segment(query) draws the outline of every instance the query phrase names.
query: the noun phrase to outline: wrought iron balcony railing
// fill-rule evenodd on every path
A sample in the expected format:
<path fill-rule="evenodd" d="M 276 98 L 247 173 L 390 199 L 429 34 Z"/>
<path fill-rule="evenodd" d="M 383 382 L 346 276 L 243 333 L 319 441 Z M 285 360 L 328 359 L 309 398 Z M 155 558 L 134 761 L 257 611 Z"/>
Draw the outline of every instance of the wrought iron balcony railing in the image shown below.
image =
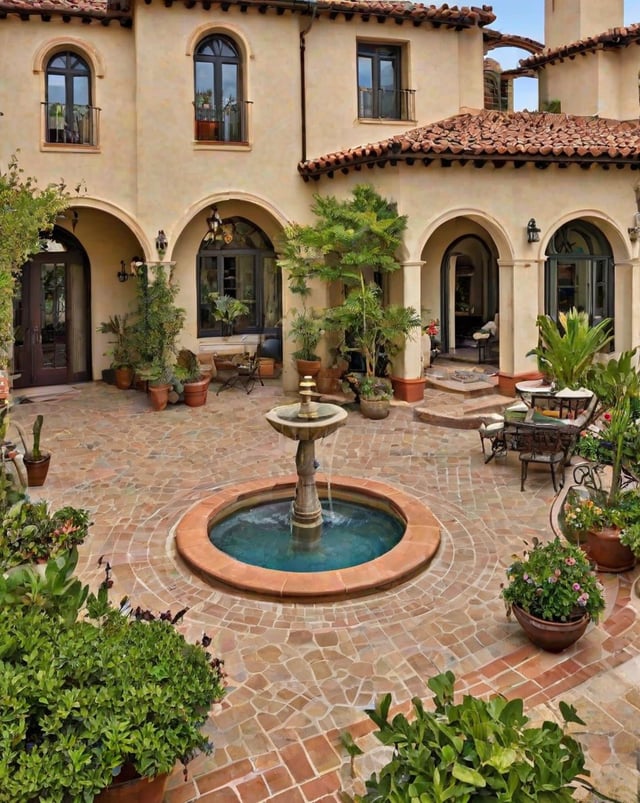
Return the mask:
<path fill-rule="evenodd" d="M 358 118 L 363 119 L 385 119 L 410 121 L 415 119 L 415 90 L 406 89 L 402 90 L 375 90 L 365 87 L 360 87 L 358 93 Z"/>
<path fill-rule="evenodd" d="M 97 146 L 98 142 L 100 108 L 96 106 L 42 102 L 43 117 L 44 141 L 48 143 L 58 143 Z"/>
<path fill-rule="evenodd" d="M 198 141 L 210 141 L 244 143 L 248 141 L 248 112 L 251 101 L 243 101 L 226 105 L 223 109 L 217 109 L 212 106 L 195 106 L 195 127 L 194 138 Z"/>

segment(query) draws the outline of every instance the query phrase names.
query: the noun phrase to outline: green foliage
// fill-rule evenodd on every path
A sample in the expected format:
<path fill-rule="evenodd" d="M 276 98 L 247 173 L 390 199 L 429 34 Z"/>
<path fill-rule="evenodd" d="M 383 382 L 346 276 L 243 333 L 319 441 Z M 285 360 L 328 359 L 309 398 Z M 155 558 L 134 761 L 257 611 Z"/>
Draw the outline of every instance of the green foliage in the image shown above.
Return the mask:
<path fill-rule="evenodd" d="M 227 324 L 233 324 L 237 319 L 250 313 L 248 305 L 240 300 L 226 294 L 212 293 L 207 297 L 213 306 L 212 311 L 215 319 Z"/>
<path fill-rule="evenodd" d="M 202 374 L 199 361 L 196 354 L 188 349 L 181 349 L 178 354 L 174 370 L 174 378 L 178 381 L 181 386 L 185 383 L 194 382 L 201 378 Z"/>
<path fill-rule="evenodd" d="M 314 310 L 304 309 L 300 310 L 294 310 L 288 332 L 288 336 L 298 343 L 299 347 L 293 354 L 294 359 L 307 360 L 319 360 L 316 350 L 324 332 L 324 318 Z"/>
<path fill-rule="evenodd" d="M 586 613 L 596 622 L 604 609 L 605 601 L 602 587 L 584 553 L 579 547 L 557 538 L 544 544 L 534 537 L 532 548 L 525 550 L 523 559 L 516 560 L 507 570 L 508 584 L 502 587 L 501 593 L 509 614 L 513 605 L 517 605 L 534 616 L 548 621 L 565 622 L 580 618 Z"/>
<path fill-rule="evenodd" d="M 420 315 L 411 307 L 403 307 L 399 305 L 384 306 L 382 302 L 382 291 L 375 283 L 365 284 L 363 280 L 360 285 L 351 289 L 341 306 L 328 309 L 325 315 L 325 324 L 329 331 L 348 331 L 353 346 L 361 352 L 365 361 L 365 372 L 368 377 L 375 377 L 375 368 L 378 355 L 383 351 L 389 358 L 397 353 L 405 339 L 420 331 L 421 323 Z"/>
<path fill-rule="evenodd" d="M 8 508 L 0 509 L 0 569 L 5 569 L 29 561 L 43 560 L 84 542 L 91 524 L 88 511 L 68 506 L 51 512 L 47 502 L 43 500 L 35 502 L 23 497 Z"/>
<path fill-rule="evenodd" d="M 413 717 L 411 722 L 401 713 L 389 719 L 391 696 L 387 693 L 367 715 L 379 727 L 375 737 L 383 744 L 394 748 L 392 759 L 366 782 L 366 794 L 354 798 L 359 803 L 441 803 L 449 802 L 468 803 L 483 800 L 505 803 L 513 801 L 520 803 L 571 803 L 575 782 L 591 790 L 591 784 L 577 777 L 587 774 L 583 749 L 560 725 L 546 720 L 540 727 L 530 727 L 521 699 L 508 700 L 501 695 L 485 701 L 466 694 L 460 704 L 454 704 L 455 677 L 451 671 L 429 679 L 428 686 L 434 693 L 435 712 L 427 712 L 418 697 L 413 699 Z M 565 722 L 582 722 L 572 707 L 561 702 L 559 711 Z"/>
<path fill-rule="evenodd" d="M 640 558 L 640 514 L 634 520 L 625 525 L 620 534 L 620 543 L 630 548 L 636 558 Z"/>
<path fill-rule="evenodd" d="M 136 361 L 134 345 L 134 329 L 129 312 L 122 315 L 115 314 L 106 321 L 101 322 L 97 330 L 100 333 L 112 335 L 111 348 L 106 355 L 111 357 L 111 368 L 123 368 L 133 366 Z"/>
<path fill-rule="evenodd" d="M 608 495 L 604 491 L 589 489 L 588 496 L 578 496 L 568 493 L 563 512 L 565 524 L 573 532 L 597 531 L 603 528 L 611 527 L 625 529 L 640 520 L 640 491 L 635 489 L 619 492 L 614 501 L 610 501 Z"/>
<path fill-rule="evenodd" d="M 161 618 L 149 617 L 149 612 L 118 610 L 109 605 L 104 584 L 95 596 L 73 576 L 75 561 L 59 559 L 48 563 L 44 577 L 26 570 L 1 579 L 0 592 L 4 603 L 0 611 L 0 695 L 2 702 L 0 737 L 0 803 L 88 803 L 127 765 L 132 765 L 139 774 L 150 777 L 171 771 L 177 759 L 186 764 L 198 751 L 212 749 L 201 729 L 211 705 L 225 694 L 222 663 L 207 653 L 203 644 L 189 644 L 173 625 L 170 613 Z"/>
<path fill-rule="evenodd" d="M 52 184 L 42 189 L 38 188 L 36 178 L 24 176 L 24 172 L 19 166 L 17 155 L 10 158 L 6 172 L 0 172 L 0 368 L 7 368 L 13 337 L 13 300 L 15 289 L 15 277 L 29 257 L 39 251 L 41 234 L 52 229 L 57 216 L 69 205 L 70 196 L 66 193 L 64 184 Z"/>
<path fill-rule="evenodd" d="M 37 415 L 32 426 L 32 444 L 30 449 L 27 442 L 26 432 L 23 427 L 13 420 L 11 424 L 17 431 L 21 440 L 25 455 L 35 460 L 42 459 L 42 453 L 40 445 L 41 439 L 41 434 L 43 423 L 43 415 Z"/>
<path fill-rule="evenodd" d="M 366 283 L 365 276 L 372 278 L 375 273 L 390 273 L 402 267 L 396 257 L 407 222 L 407 217 L 398 215 L 396 205 L 379 195 L 371 185 L 357 185 L 349 198 L 340 201 L 333 196 L 314 195 L 312 210 L 317 219 L 315 225 L 302 226 L 296 224 L 286 229 L 279 265 L 287 275 L 290 290 L 305 299 L 311 291 L 310 282 L 315 279 L 338 283 L 348 289 L 344 304 L 328 311 L 325 321 L 327 329 L 337 334 L 340 343 L 347 339 L 351 347 L 362 351 L 369 375 L 374 377 L 377 355 L 382 350 L 391 356 L 398 351 L 411 331 L 422 324 L 419 316 L 414 309 L 395 306 L 383 307 L 381 290 L 373 283 Z"/>
<path fill-rule="evenodd" d="M 139 377 L 157 384 L 167 384 L 171 383 L 177 346 L 177 341 L 184 324 L 186 313 L 184 309 L 176 306 L 175 301 L 180 288 L 173 280 L 171 271 L 168 272 L 163 264 L 140 267 L 137 282 L 137 310 L 132 341 L 139 360 L 136 369 Z"/>
<path fill-rule="evenodd" d="M 596 355 L 612 340 L 611 329 L 611 319 L 604 319 L 594 326 L 590 326 L 588 314 L 573 308 L 568 312 L 559 314 L 559 324 L 547 315 L 538 316 L 536 323 L 539 329 L 540 345 L 528 352 L 527 356 L 535 355 L 541 370 L 551 375 L 557 389 L 566 388 L 578 389 L 586 383 L 589 369 Z"/>

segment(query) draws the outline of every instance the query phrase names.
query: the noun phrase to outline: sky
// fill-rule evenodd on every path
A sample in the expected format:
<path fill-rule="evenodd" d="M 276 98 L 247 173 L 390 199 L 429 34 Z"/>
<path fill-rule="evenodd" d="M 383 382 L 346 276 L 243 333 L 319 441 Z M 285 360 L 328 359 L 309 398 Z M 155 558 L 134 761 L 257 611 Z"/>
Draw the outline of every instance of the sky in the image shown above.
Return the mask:
<path fill-rule="evenodd" d="M 516 34 L 529 37 L 541 42 L 544 40 L 544 0 L 486 0 L 487 4 L 492 6 L 497 19 L 490 27 L 503 33 Z M 523 78 L 515 81 L 515 99 L 514 106 L 516 110 L 526 109 L 533 110 L 537 109 L 537 80 Z M 529 55 L 526 51 L 509 48 L 500 48 L 489 54 L 500 63 L 503 69 L 509 69 L 517 66 L 520 59 L 525 58 Z M 624 0 L 624 24 L 640 23 L 640 0 Z"/>

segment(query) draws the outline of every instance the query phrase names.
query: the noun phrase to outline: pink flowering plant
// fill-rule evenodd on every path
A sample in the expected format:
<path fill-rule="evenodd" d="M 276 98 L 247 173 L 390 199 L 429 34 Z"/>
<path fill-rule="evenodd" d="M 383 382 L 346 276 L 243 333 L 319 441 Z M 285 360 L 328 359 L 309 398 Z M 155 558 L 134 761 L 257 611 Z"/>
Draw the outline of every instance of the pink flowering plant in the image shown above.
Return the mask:
<path fill-rule="evenodd" d="M 514 604 L 534 616 L 548 621 L 559 622 L 573 621 L 580 618 L 586 613 L 596 623 L 605 607 L 604 590 L 581 548 L 556 537 L 553 541 L 543 542 L 534 537 L 532 547 L 525 549 L 522 559 L 516 559 L 507 570 L 508 583 L 502 586 L 501 595 L 505 603 L 508 616 Z"/>

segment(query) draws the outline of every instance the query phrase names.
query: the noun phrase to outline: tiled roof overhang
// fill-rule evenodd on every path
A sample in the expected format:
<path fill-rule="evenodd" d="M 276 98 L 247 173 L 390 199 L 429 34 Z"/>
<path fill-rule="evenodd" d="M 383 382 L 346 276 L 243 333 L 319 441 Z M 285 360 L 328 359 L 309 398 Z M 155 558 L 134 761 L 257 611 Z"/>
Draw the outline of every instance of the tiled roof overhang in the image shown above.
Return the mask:
<path fill-rule="evenodd" d="M 499 168 L 509 165 L 517 169 L 529 163 L 543 170 L 554 164 L 561 169 L 575 164 L 585 169 L 598 165 L 605 169 L 629 167 L 634 170 L 640 169 L 640 121 L 623 121 L 538 112 L 502 112 L 481 110 L 474 112 L 467 112 L 399 134 L 379 142 L 332 153 L 298 163 L 298 170 L 305 181 L 325 175 L 331 178 L 337 173 L 398 164 L 417 165 L 448 167 L 455 163 L 479 168 L 489 165 Z"/>
<path fill-rule="evenodd" d="M 89 24 L 95 21 L 107 26 L 112 21 L 117 21 L 122 27 L 132 27 L 131 0 L 0 0 L 0 19 L 5 19 L 10 15 L 17 15 L 22 21 L 27 21 L 32 17 L 40 17 L 42 21 L 49 22 L 54 17 L 60 17 L 63 21 L 68 23 L 74 20 L 78 20 L 85 24 Z"/>
<path fill-rule="evenodd" d="M 567 59 L 574 60 L 578 55 L 583 56 L 599 51 L 625 48 L 633 44 L 640 44 L 640 22 L 629 26 L 611 29 L 598 35 L 552 49 L 546 49 L 519 62 L 520 67 L 536 70 L 542 69 L 548 64 L 553 64 L 558 61 L 562 62 Z"/>
<path fill-rule="evenodd" d="M 400 25 L 406 22 L 416 27 L 426 23 L 434 27 L 445 27 L 459 30 L 491 24 L 496 18 L 490 6 L 470 7 L 424 5 L 407 1 L 385 2 L 378 0 L 340 0 L 331 3 L 324 0 L 302 2 L 295 0 L 158 0 L 166 7 L 182 4 L 186 9 L 200 6 L 206 10 L 217 7 L 224 11 L 237 6 L 243 12 L 253 9 L 263 14 L 272 9 L 280 16 L 286 11 L 308 15 L 323 16 L 333 19 L 340 17 L 350 20 L 357 17 L 365 21 L 385 22 L 392 21 Z M 23 19 L 38 15 L 48 22 L 52 14 L 61 15 L 67 21 L 79 15 L 84 21 L 119 19 L 131 24 L 131 6 L 135 0 L 10 0 L 0 2 L 0 18 L 16 13 Z M 153 0 L 143 0 L 148 6 Z"/>

